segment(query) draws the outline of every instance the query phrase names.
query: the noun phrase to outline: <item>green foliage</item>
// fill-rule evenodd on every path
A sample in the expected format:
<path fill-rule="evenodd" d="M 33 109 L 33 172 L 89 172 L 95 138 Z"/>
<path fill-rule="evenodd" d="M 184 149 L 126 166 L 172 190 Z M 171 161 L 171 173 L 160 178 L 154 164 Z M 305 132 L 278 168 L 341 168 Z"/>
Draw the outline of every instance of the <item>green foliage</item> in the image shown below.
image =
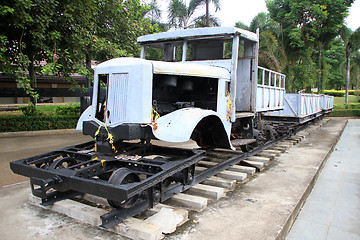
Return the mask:
<path fill-rule="evenodd" d="M 351 117 L 360 116 L 360 109 L 334 109 L 330 115 L 332 117 Z"/>
<path fill-rule="evenodd" d="M 78 116 L 50 116 L 41 115 L 37 116 L 0 116 L 0 132 L 5 132 L 28 131 L 47 130 L 60 129 L 71 129 L 75 128 L 78 120 Z"/>
<path fill-rule="evenodd" d="M 194 17 L 195 10 L 206 2 L 205 0 L 191 0 L 188 5 L 187 5 L 185 0 L 171 0 L 168 6 L 168 12 L 169 26 L 177 28 L 182 28 L 184 29 L 194 27 L 202 27 L 206 26 L 206 18 L 208 17 L 210 22 L 209 26 L 219 26 L 219 22 L 217 18 L 210 15 L 203 15 L 198 17 Z M 219 0 L 208 0 L 214 3 L 216 10 L 220 9 Z"/>
<path fill-rule="evenodd" d="M 37 109 L 35 105 L 31 102 L 29 102 L 28 106 L 23 106 L 18 108 L 22 111 L 22 112 L 24 116 L 29 117 L 33 117 L 37 116 L 41 114 Z"/>
<path fill-rule="evenodd" d="M 338 104 L 334 105 L 334 109 L 330 116 L 339 117 L 345 117 L 360 116 L 360 104 L 356 103 L 358 104 Z"/>
<path fill-rule="evenodd" d="M 56 114 L 59 115 L 65 115 L 78 116 L 79 118 L 80 114 L 80 104 L 69 104 L 71 105 L 59 106 L 56 109 Z"/>
<path fill-rule="evenodd" d="M 328 79 L 336 81 L 336 83 L 330 83 L 329 86 L 338 88 L 341 84 L 341 78 L 344 78 L 343 73 L 340 68 L 343 59 L 337 62 L 332 61 L 333 56 L 326 52 L 330 47 L 331 42 L 338 36 L 340 32 L 349 8 L 354 1 L 352 0 L 338 0 L 334 1 L 326 0 L 317 1 L 303 0 L 268 0 L 266 2 L 271 18 L 280 25 L 282 34 L 277 36 L 281 41 L 286 53 L 288 62 L 288 67 L 284 70 L 287 77 L 287 87 L 295 91 L 305 87 L 306 88 L 317 85 L 321 92 L 324 83 L 328 82 Z M 336 53 L 342 57 L 345 55 L 343 50 Z M 330 73 L 330 69 L 335 69 L 335 71 Z"/>
<path fill-rule="evenodd" d="M 327 95 L 330 95 L 336 97 L 341 97 L 345 96 L 345 90 L 323 90 L 323 93 Z M 353 95 L 355 94 L 355 90 L 349 90 L 349 95 Z"/>
<path fill-rule="evenodd" d="M 78 73 L 84 75 L 90 80 L 93 74 L 90 66 L 91 60 L 102 61 L 117 57 L 128 56 L 138 56 L 141 50 L 135 43 L 138 36 L 158 31 L 157 26 L 153 26 L 148 18 L 144 18 L 146 7 L 140 4 L 139 0 L 86 0 L 82 1 L 58 0 L 16 0 L 0 3 L 0 71 L 17 79 L 19 88 L 24 88 L 29 95 L 36 97 L 34 86 L 35 75 L 60 75 L 70 82 L 76 84 L 69 76 L 73 73 Z M 42 61 L 48 64 L 44 66 L 34 64 Z"/>
<path fill-rule="evenodd" d="M 343 97 L 345 95 L 345 91 L 337 90 L 324 90 L 324 92 L 323 90 L 324 94 L 329 95 L 336 97 Z"/>

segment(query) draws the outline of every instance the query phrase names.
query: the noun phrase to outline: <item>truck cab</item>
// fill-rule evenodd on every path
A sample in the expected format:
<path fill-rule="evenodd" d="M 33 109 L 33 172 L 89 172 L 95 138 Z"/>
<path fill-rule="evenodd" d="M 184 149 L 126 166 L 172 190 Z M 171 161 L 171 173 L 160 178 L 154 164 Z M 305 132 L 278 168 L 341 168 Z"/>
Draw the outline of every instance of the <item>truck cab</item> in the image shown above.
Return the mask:
<path fill-rule="evenodd" d="M 79 121 L 78 129 L 82 129 L 84 134 L 93 136 L 96 140 L 99 151 L 110 153 L 120 147 L 123 140 L 129 140 L 140 139 L 143 143 L 148 142 L 153 138 L 169 142 L 183 142 L 193 139 L 203 148 L 217 147 L 234 149 L 231 139 L 253 139 L 253 120 L 256 113 L 274 107 L 269 104 L 261 106 L 257 105 L 257 95 L 271 95 L 272 87 L 270 83 L 275 83 L 278 76 L 268 73 L 268 92 L 258 86 L 258 34 L 233 27 L 219 27 L 217 28 L 202 28 L 179 30 L 153 34 L 139 37 L 137 42 L 141 47 L 141 58 L 123 58 L 113 59 L 100 64 L 95 68 L 94 85 L 92 104 L 84 113 Z M 264 80 L 266 73 L 262 72 L 263 86 Z M 150 57 L 157 56 L 155 60 Z M 160 56 L 164 61 L 159 61 Z"/>

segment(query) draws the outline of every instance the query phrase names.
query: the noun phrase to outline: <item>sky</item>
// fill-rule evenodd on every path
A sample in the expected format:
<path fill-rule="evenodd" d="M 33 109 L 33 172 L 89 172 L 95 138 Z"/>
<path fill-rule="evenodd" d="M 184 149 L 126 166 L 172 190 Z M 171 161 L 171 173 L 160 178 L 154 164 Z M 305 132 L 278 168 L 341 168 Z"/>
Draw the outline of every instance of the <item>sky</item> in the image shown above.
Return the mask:
<path fill-rule="evenodd" d="M 234 26 L 235 22 L 240 21 L 246 24 L 246 25 L 250 25 L 251 20 L 260 12 L 267 12 L 265 0 L 220 0 L 221 10 L 214 13 L 215 7 L 210 5 L 210 12 L 220 19 L 221 26 Z M 350 14 L 346 20 L 347 26 L 354 31 L 360 26 L 360 0 L 355 0 L 355 1 L 350 9 Z M 158 0 L 158 4 L 162 6 L 161 7 L 163 11 L 162 15 L 163 21 L 167 21 L 167 13 L 165 13 L 167 7 L 170 1 L 168 0 Z M 205 13 L 205 8 L 198 10 Z M 144 0 L 145 2 L 149 2 L 149 0 Z M 188 3 L 190 0 L 184 0 Z"/>

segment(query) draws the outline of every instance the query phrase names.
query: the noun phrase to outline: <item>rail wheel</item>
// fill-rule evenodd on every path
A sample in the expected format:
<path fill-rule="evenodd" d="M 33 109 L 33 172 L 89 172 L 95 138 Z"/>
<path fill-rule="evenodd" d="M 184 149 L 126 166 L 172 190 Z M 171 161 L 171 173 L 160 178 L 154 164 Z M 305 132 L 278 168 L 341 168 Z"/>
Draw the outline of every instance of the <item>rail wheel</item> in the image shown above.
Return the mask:
<path fill-rule="evenodd" d="M 139 182 L 140 180 L 139 176 L 135 173 L 126 168 L 120 168 L 113 172 L 108 181 L 110 183 L 116 185 L 131 184 L 129 183 Z M 134 196 L 129 198 L 125 200 L 120 202 L 118 201 L 108 200 L 108 202 L 112 207 L 117 208 L 131 208 L 137 201 L 140 196 L 141 195 L 136 195 Z"/>
<path fill-rule="evenodd" d="M 67 168 L 71 166 L 76 164 L 78 162 L 75 159 L 71 158 L 63 158 L 55 161 L 50 165 L 48 169 L 54 170 L 55 169 L 62 169 Z"/>

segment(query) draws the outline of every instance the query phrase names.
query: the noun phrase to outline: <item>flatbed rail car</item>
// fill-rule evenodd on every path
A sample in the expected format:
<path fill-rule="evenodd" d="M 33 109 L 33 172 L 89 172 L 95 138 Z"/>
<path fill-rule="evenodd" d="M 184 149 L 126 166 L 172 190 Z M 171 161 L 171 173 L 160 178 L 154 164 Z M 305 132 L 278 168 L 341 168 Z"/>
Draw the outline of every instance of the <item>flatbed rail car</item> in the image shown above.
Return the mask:
<path fill-rule="evenodd" d="M 297 93 L 299 94 L 290 93 L 286 93 L 284 99 L 285 104 L 283 109 L 279 111 L 268 112 L 264 114 L 264 118 L 268 120 L 277 121 L 296 122 L 301 124 L 311 120 L 320 116 L 323 116 L 331 112 L 333 108 L 334 97 L 332 96 L 313 94 Z"/>
<path fill-rule="evenodd" d="M 183 191 L 234 164 L 238 163 L 247 156 L 246 152 L 258 145 L 267 146 L 267 142 L 287 134 L 295 126 L 263 120 L 267 113 L 272 112 L 279 114 L 286 109 L 285 75 L 266 69 L 258 67 L 258 34 L 232 27 L 189 29 L 155 34 L 139 37 L 138 42 L 141 46 L 141 58 L 117 58 L 102 63 L 95 67 L 92 103 L 79 118 L 77 129 L 82 130 L 83 134 L 92 136 L 94 141 L 66 148 L 10 163 L 13 172 L 29 177 L 33 194 L 41 198 L 45 205 L 80 194 L 87 193 L 106 198 L 114 210 L 102 216 L 103 227 L 110 227 L 129 216 L 137 214 L 159 202 L 163 202 L 175 194 Z M 207 171 L 200 173 L 195 172 L 195 166 L 204 157 L 205 151 L 214 148 L 236 149 L 241 148 L 245 153 L 218 164 Z M 167 142 L 183 142 L 193 139 L 200 148 L 191 150 L 158 146 L 150 143 L 153 138 Z M 327 112 L 331 111 L 331 99 L 325 98 L 324 106 L 315 102 L 316 109 L 324 108 Z M 148 60 L 151 51 L 163 55 L 164 61 Z"/>

